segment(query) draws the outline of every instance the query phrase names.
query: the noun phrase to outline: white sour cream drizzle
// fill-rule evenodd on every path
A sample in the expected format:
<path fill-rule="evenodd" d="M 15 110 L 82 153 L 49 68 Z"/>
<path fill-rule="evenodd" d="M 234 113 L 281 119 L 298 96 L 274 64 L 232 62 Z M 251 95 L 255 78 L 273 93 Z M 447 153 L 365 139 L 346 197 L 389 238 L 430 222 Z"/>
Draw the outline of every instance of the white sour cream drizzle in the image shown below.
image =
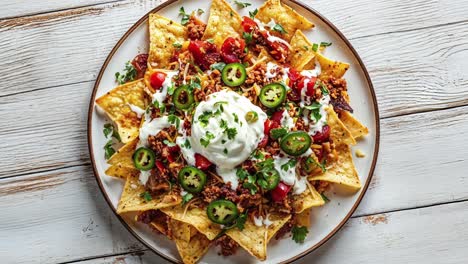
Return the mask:
<path fill-rule="evenodd" d="M 293 119 L 289 114 L 289 112 L 285 109 L 282 114 L 281 122 L 281 126 L 285 128 L 290 131 L 291 129 L 295 127 L 295 124 Z"/>
<path fill-rule="evenodd" d="M 292 167 L 289 166 L 287 171 L 286 171 L 280 167 L 287 163 L 290 159 L 287 157 L 273 156 L 275 169 L 279 172 L 281 181 L 288 185 L 293 186 L 293 194 L 297 195 L 303 193 L 306 189 L 307 188 L 306 177 L 298 177 L 296 173 L 296 165 Z"/>
<path fill-rule="evenodd" d="M 291 45 L 286 41 L 285 40 L 275 36 L 271 35 L 269 32 L 265 27 L 269 27 L 272 31 L 273 28 L 276 24 L 274 20 L 272 18 L 268 24 L 264 24 L 259 20 L 255 18 L 254 20 L 259 28 L 259 29 L 263 31 L 263 30 L 266 31 L 266 32 L 268 36 L 268 41 L 275 42 L 279 42 L 284 44 L 290 48 L 291 50 Z"/>
<path fill-rule="evenodd" d="M 327 122 L 327 113 L 325 109 L 329 105 L 330 101 L 330 96 L 328 95 L 324 95 L 319 101 L 320 105 L 321 103 L 320 109 L 320 113 L 321 117 L 317 122 L 313 123 L 310 124 L 309 134 L 313 136 L 314 135 L 318 132 L 321 131 L 326 124 Z"/>
<path fill-rule="evenodd" d="M 269 80 L 276 77 L 278 73 L 276 71 L 277 68 L 281 68 L 283 72 L 282 80 L 286 83 L 286 81 L 289 77 L 288 75 L 289 71 L 289 68 L 284 68 L 274 63 L 270 62 L 268 62 L 267 65 L 267 67 L 265 75 L 266 79 Z"/>
<path fill-rule="evenodd" d="M 178 72 L 180 71 L 167 71 L 163 73 L 167 74 L 166 75 L 166 77 L 162 85 L 162 88 L 155 92 L 152 97 L 152 103 L 156 102 L 156 101 L 160 104 L 162 104 L 166 98 L 167 97 L 168 89 L 172 84 L 172 78 L 180 73 Z"/>
<path fill-rule="evenodd" d="M 131 110 L 137 114 L 138 118 L 141 118 L 142 116 L 145 112 L 145 110 L 137 106 L 132 104 L 128 104 L 128 105 L 131 109 Z"/>
<path fill-rule="evenodd" d="M 263 226 L 263 225 L 267 227 L 274 223 L 269 219 L 269 214 L 267 214 L 264 219 L 262 216 L 260 216 L 256 217 L 256 215 L 253 220 L 254 220 L 254 224 L 259 227 Z"/>
<path fill-rule="evenodd" d="M 264 134 L 264 123 L 268 116 L 257 106 L 251 103 L 249 99 L 234 92 L 229 90 L 224 90 L 219 92 L 209 95 L 207 100 L 200 103 L 196 108 L 192 124 L 191 144 L 193 152 L 201 154 L 217 166 L 217 171 L 226 183 L 231 182 L 232 188 L 237 187 L 238 183 L 235 167 L 247 159 L 262 139 Z M 252 123 L 248 123 L 245 119 L 245 114 L 250 111 L 255 111 L 258 115 L 258 120 Z M 220 108 L 221 104 L 223 109 L 219 114 L 212 114 L 206 124 L 200 122 L 200 116 L 204 115 L 209 112 L 214 113 Z M 220 126 L 220 122 L 224 122 L 227 128 L 235 129 L 236 135 L 230 139 L 225 131 L 227 129 Z M 212 138 L 206 146 L 202 145 L 201 140 L 206 138 L 210 134 Z"/>

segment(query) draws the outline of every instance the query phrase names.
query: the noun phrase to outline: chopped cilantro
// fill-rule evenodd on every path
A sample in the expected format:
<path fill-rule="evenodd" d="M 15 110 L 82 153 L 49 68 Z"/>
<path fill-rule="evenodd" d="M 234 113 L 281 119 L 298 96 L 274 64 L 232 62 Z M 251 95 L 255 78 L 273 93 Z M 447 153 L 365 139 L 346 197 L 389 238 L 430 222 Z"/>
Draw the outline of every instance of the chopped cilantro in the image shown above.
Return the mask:
<path fill-rule="evenodd" d="M 228 151 L 225 147 L 223 151 L 224 154 L 228 154 Z"/>
<path fill-rule="evenodd" d="M 166 139 L 167 140 L 163 140 L 163 143 L 169 147 L 173 147 L 177 145 L 176 144 L 172 142 L 171 142 Z"/>
<path fill-rule="evenodd" d="M 226 63 L 222 62 L 217 62 L 219 63 L 215 63 L 210 66 L 211 71 L 212 70 L 216 70 L 215 69 L 221 72 L 222 72 L 222 71 L 226 65 Z"/>
<path fill-rule="evenodd" d="M 262 160 L 266 157 L 265 156 L 260 150 L 255 150 L 251 155 L 251 157 L 257 160 Z"/>
<path fill-rule="evenodd" d="M 120 136 L 117 131 L 113 126 L 112 124 L 108 123 L 104 125 L 104 127 L 103 132 L 106 138 L 108 138 L 108 136 L 112 134 L 112 137 L 116 139 L 120 142 L 121 142 L 121 140 Z"/>
<path fill-rule="evenodd" d="M 285 171 L 289 171 L 287 170 L 294 168 L 297 162 L 295 159 L 290 159 L 288 162 L 282 165 L 281 164 L 281 169 Z"/>
<path fill-rule="evenodd" d="M 248 211 L 247 209 L 246 211 L 239 216 L 236 221 L 236 226 L 241 232 L 244 228 L 244 226 L 247 219 L 248 213 L 247 215 Z"/>
<path fill-rule="evenodd" d="M 180 7 L 179 12 L 179 16 L 182 16 L 181 20 L 181 24 L 184 25 L 186 25 L 188 22 L 190 18 L 190 15 L 186 13 L 184 7 Z"/>
<path fill-rule="evenodd" d="M 308 233 L 307 227 L 301 226 L 302 227 L 296 226 L 294 226 L 291 231 L 293 235 L 292 238 L 296 243 L 303 243 Z"/>
<path fill-rule="evenodd" d="M 112 140 L 109 140 L 104 147 L 105 153 L 105 158 L 108 159 L 116 152 L 112 146 Z"/>
<path fill-rule="evenodd" d="M 225 131 L 225 132 L 230 140 L 234 139 L 237 134 L 237 129 L 235 128 L 227 128 Z"/>
<path fill-rule="evenodd" d="M 189 140 L 187 138 L 185 141 L 181 146 L 188 149 L 191 149 L 191 144 Z"/>
<path fill-rule="evenodd" d="M 308 110 L 310 110 L 310 118 L 313 119 L 315 123 L 319 121 L 320 120 L 322 116 L 320 112 L 321 106 L 321 104 L 317 102 L 313 102 L 312 105 L 307 106 L 303 107 Z"/>
<path fill-rule="evenodd" d="M 325 96 L 325 95 L 329 95 L 329 91 L 326 86 L 323 82 L 320 82 L 322 94 Z"/>
<path fill-rule="evenodd" d="M 233 2 L 237 5 L 238 8 L 244 8 L 252 5 L 251 4 L 251 3 L 236 1 Z"/>
<path fill-rule="evenodd" d="M 205 127 L 208 125 L 210 117 L 211 118 L 213 114 L 211 111 L 204 111 L 198 118 L 198 120 L 204 128 Z"/>
<path fill-rule="evenodd" d="M 206 41 L 213 44 L 214 42 L 215 41 L 211 38 L 209 39 L 206 40 Z"/>
<path fill-rule="evenodd" d="M 200 15 L 206 12 L 202 9 L 200 7 L 197 11 L 197 14 Z"/>
<path fill-rule="evenodd" d="M 248 44 L 252 42 L 253 38 L 253 32 L 249 33 L 245 32 L 243 32 L 243 36 L 242 36 L 246 42 Z"/>
<path fill-rule="evenodd" d="M 328 202 L 330 202 L 330 199 L 323 193 L 321 193 L 321 196 L 323 200 L 327 203 Z"/>
<path fill-rule="evenodd" d="M 151 201 L 152 199 L 152 198 L 151 194 L 147 191 L 140 194 L 141 199 L 142 198 L 147 202 Z"/>
<path fill-rule="evenodd" d="M 304 50 L 308 51 L 309 49 L 309 47 L 305 45 L 303 47 Z"/>
<path fill-rule="evenodd" d="M 288 32 L 279 24 L 277 24 L 271 29 L 278 32 L 282 34 L 286 34 Z"/>
<path fill-rule="evenodd" d="M 319 47 L 320 46 L 316 43 L 314 43 L 312 47 L 312 50 L 315 52 L 317 52 Z"/>
<path fill-rule="evenodd" d="M 188 193 L 182 196 L 182 205 L 184 205 L 188 202 L 193 198 L 193 194 L 189 193 Z"/>
<path fill-rule="evenodd" d="M 220 128 L 225 129 L 229 128 L 228 127 L 227 121 L 223 119 L 221 119 L 220 122 Z"/>
<path fill-rule="evenodd" d="M 161 103 L 160 105 L 159 101 L 156 101 L 153 103 L 154 107 L 159 109 L 160 113 L 164 113 L 166 109 L 166 107 L 164 103 Z"/>
<path fill-rule="evenodd" d="M 206 148 L 210 143 L 211 139 L 213 139 L 215 137 L 211 132 L 207 131 L 206 132 L 205 137 L 201 138 L 200 139 L 200 143 Z"/>
<path fill-rule="evenodd" d="M 255 15 L 258 13 L 258 9 L 253 10 L 255 11 L 249 11 L 249 14 L 250 18 L 254 19 Z"/>
<path fill-rule="evenodd" d="M 250 175 L 247 170 L 246 170 L 242 168 L 238 168 L 236 172 L 236 176 L 241 180 L 244 180 L 245 179 Z"/>
<path fill-rule="evenodd" d="M 167 92 L 169 95 L 173 95 L 173 94 L 175 90 L 175 86 L 174 85 L 170 85 L 168 88 Z"/>
<path fill-rule="evenodd" d="M 173 43 L 173 47 L 177 48 L 178 49 L 182 48 L 182 44 L 178 43 Z"/>
<path fill-rule="evenodd" d="M 233 112 L 234 122 L 239 123 L 239 119 L 236 113 L 234 113 Z"/>
<path fill-rule="evenodd" d="M 176 126 L 176 129 L 179 129 L 180 125 L 180 119 L 176 116 L 172 114 L 168 116 L 168 122 L 171 123 L 171 124 Z"/>
<path fill-rule="evenodd" d="M 136 80 L 135 79 L 137 75 L 137 72 L 133 65 L 128 61 L 125 65 L 124 72 L 122 73 L 116 72 L 115 75 L 116 81 L 121 85 L 130 81 Z"/>
<path fill-rule="evenodd" d="M 322 172 L 326 172 L 326 168 L 325 166 L 326 164 L 326 160 L 325 160 L 321 163 L 317 162 L 314 158 L 310 157 L 308 157 L 306 161 L 307 164 L 313 164 L 320 168 L 321 168 Z"/>
<path fill-rule="evenodd" d="M 321 42 L 320 45 L 321 46 L 325 47 L 330 46 L 333 44 L 330 42 Z"/>
<path fill-rule="evenodd" d="M 257 186 L 255 184 L 256 180 L 256 176 L 252 175 L 248 175 L 247 178 L 247 180 L 248 181 L 244 182 L 242 186 L 250 191 L 253 196 L 258 190 Z"/>
<path fill-rule="evenodd" d="M 275 128 L 277 129 L 272 129 L 270 132 L 271 137 L 275 140 L 282 137 L 283 136 L 287 134 L 287 130 L 284 128 Z"/>

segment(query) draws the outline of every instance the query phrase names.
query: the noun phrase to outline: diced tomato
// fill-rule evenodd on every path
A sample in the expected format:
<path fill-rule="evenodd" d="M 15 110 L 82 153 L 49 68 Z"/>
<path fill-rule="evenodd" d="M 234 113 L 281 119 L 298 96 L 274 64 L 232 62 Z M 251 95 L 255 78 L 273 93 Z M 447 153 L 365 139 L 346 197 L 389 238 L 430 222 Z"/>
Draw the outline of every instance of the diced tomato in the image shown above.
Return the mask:
<path fill-rule="evenodd" d="M 188 49 L 192 54 L 194 58 L 196 64 L 199 65 L 202 70 L 208 70 L 212 64 L 219 62 L 221 60 L 221 56 L 218 52 L 215 44 L 205 41 L 200 41 L 196 40 L 189 43 Z"/>
<path fill-rule="evenodd" d="M 299 72 L 295 69 L 294 68 L 290 68 L 288 72 L 288 76 L 290 80 L 290 86 L 292 87 L 294 83 L 295 85 L 297 81 L 302 77 Z"/>
<path fill-rule="evenodd" d="M 271 191 L 271 196 L 273 200 L 273 201 L 278 202 L 282 201 L 287 195 L 291 188 L 291 186 L 287 185 L 282 182 L 280 182 L 277 186 L 276 188 Z"/>
<path fill-rule="evenodd" d="M 203 170 L 205 170 L 209 168 L 212 164 L 208 159 L 201 155 L 197 153 L 195 155 L 195 166 L 200 169 Z"/>
<path fill-rule="evenodd" d="M 245 46 L 245 42 L 243 39 L 239 39 L 231 37 L 228 37 L 224 42 L 221 48 L 221 54 L 222 60 L 226 63 L 233 63 L 240 62 L 241 60 L 241 56 L 243 55 Z"/>
<path fill-rule="evenodd" d="M 314 89 L 316 81 L 317 81 L 317 77 L 304 77 L 304 78 L 300 80 L 297 84 L 297 88 L 300 92 L 304 87 L 304 85 L 307 81 L 307 86 L 306 95 L 309 96 L 314 96 L 315 92 L 315 89 Z"/>
<path fill-rule="evenodd" d="M 269 50 L 269 54 L 276 60 L 283 62 L 288 58 L 289 54 L 289 47 L 285 44 L 281 42 L 276 41 L 272 41 L 268 40 L 268 37 L 266 37 L 267 43 L 268 44 L 267 46 Z"/>
<path fill-rule="evenodd" d="M 312 136 L 314 143 L 321 143 L 327 141 L 329 141 L 328 140 L 330 136 L 330 127 L 327 125 L 323 126 L 323 127 L 321 132 L 317 132 L 316 134 Z"/>
<path fill-rule="evenodd" d="M 291 89 L 288 93 L 287 95 L 288 99 L 289 100 L 293 102 L 299 102 L 301 101 L 301 97 L 300 93 L 296 90 Z"/>
<path fill-rule="evenodd" d="M 154 162 L 156 163 L 155 164 L 160 173 L 165 173 L 166 171 L 166 169 L 164 163 L 158 160 Z"/>
<path fill-rule="evenodd" d="M 269 141 L 269 136 L 266 134 L 265 134 L 262 140 L 259 142 L 258 147 L 259 148 L 263 148 L 267 146 Z"/>
<path fill-rule="evenodd" d="M 131 63 L 134 67 L 137 72 L 137 78 L 142 78 L 147 68 L 147 66 L 148 54 L 139 54 L 133 59 Z"/>
<path fill-rule="evenodd" d="M 166 75 L 165 73 L 156 71 L 157 72 L 152 73 L 150 77 L 150 81 L 151 87 L 152 87 L 157 90 L 161 88 L 162 87 L 166 77 Z"/>
<path fill-rule="evenodd" d="M 271 129 L 277 128 L 281 126 L 280 125 L 279 122 L 274 121 L 267 119 L 264 123 L 264 133 L 265 135 L 269 135 Z"/>
<path fill-rule="evenodd" d="M 166 157 L 168 162 L 171 163 L 175 162 L 175 158 L 174 157 L 170 152 L 169 155 Z"/>
<path fill-rule="evenodd" d="M 244 31 L 249 33 L 253 31 L 254 29 L 258 27 L 256 23 L 253 19 L 244 16 L 241 24 L 244 30 Z"/>
<path fill-rule="evenodd" d="M 168 147 L 168 151 L 171 153 L 178 153 L 180 151 L 180 147 L 177 145 L 172 146 Z"/>
<path fill-rule="evenodd" d="M 284 110 L 279 110 L 275 112 L 272 116 L 271 120 L 278 123 L 279 124 L 281 124 L 281 119 L 282 121 L 283 114 L 285 110 L 283 109 Z"/>

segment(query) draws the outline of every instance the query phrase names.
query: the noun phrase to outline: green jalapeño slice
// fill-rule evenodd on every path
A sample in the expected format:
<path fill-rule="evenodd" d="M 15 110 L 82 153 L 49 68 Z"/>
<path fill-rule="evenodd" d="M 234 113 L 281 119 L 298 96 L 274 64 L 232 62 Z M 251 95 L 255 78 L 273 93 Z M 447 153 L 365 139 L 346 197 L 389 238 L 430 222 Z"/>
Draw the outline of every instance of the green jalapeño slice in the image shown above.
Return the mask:
<path fill-rule="evenodd" d="M 294 156 L 298 156 L 304 154 L 309 148 L 311 144 L 311 139 L 309 135 L 305 132 L 303 131 L 295 131 L 289 133 L 282 138 L 280 142 L 280 147 L 283 151 L 289 155 Z"/>
<path fill-rule="evenodd" d="M 247 76 L 246 69 L 244 65 L 240 63 L 232 63 L 225 66 L 222 71 L 222 79 L 225 84 L 231 87 L 234 87 L 242 85 L 246 80 Z"/>
<path fill-rule="evenodd" d="M 263 87 L 260 92 L 259 98 L 262 104 L 267 107 L 270 108 L 275 108 L 282 104 L 285 101 L 286 97 L 286 88 L 283 84 L 279 83 L 273 83 Z"/>
<path fill-rule="evenodd" d="M 183 188 L 185 190 L 191 193 L 197 193 L 201 192 L 206 182 L 207 178 L 205 173 L 199 169 L 196 168 L 191 166 L 187 166 L 180 170 L 178 177 L 179 182 Z"/>
<path fill-rule="evenodd" d="M 239 213 L 238 212 L 237 206 L 232 202 L 227 200 L 215 200 L 208 205 L 207 210 L 207 215 L 210 220 L 215 223 L 219 224 L 223 224 L 223 225 L 232 223 L 235 219 L 237 219 Z"/>
<path fill-rule="evenodd" d="M 150 149 L 145 147 L 140 147 L 134 152 L 133 156 L 133 160 L 135 167 L 139 170 L 146 171 L 150 170 L 154 167 L 155 161 L 155 156 L 154 152 Z"/>

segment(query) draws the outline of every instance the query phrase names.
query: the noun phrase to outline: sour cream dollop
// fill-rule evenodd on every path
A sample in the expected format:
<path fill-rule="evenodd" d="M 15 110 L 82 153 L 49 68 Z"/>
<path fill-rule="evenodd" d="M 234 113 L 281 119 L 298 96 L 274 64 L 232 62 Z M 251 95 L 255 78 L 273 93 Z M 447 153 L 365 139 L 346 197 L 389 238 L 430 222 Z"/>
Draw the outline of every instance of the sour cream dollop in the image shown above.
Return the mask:
<path fill-rule="evenodd" d="M 251 101 L 235 92 L 228 90 L 224 90 L 209 95 L 207 100 L 202 102 L 197 106 L 192 123 L 192 147 L 195 152 L 201 154 L 217 166 L 221 170 L 227 170 L 232 169 L 247 159 L 262 139 L 264 135 L 264 123 L 268 116 L 257 106 L 251 103 Z M 246 114 L 251 111 L 257 112 L 258 118 L 255 122 L 248 123 L 245 118 Z"/>

